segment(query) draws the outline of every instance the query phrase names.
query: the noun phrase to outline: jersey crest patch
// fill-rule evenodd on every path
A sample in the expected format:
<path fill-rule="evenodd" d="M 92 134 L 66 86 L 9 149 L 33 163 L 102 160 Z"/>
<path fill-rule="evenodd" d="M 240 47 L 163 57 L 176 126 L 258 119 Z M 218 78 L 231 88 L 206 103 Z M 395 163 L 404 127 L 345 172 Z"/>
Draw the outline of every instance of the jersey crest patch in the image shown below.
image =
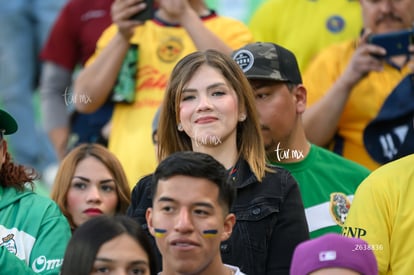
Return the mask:
<path fill-rule="evenodd" d="M 326 22 L 326 28 L 332 33 L 338 33 L 343 31 L 345 27 L 345 21 L 343 17 L 336 15 L 332 15 L 334 16 L 329 17 Z"/>
<path fill-rule="evenodd" d="M 339 226 L 343 226 L 344 223 L 348 214 L 349 209 L 351 205 L 351 203 L 347 196 L 343 193 L 337 192 L 333 193 L 331 193 L 330 198 L 330 203 L 329 210 L 330 208 L 330 213 L 333 219 Z"/>
<path fill-rule="evenodd" d="M 0 246 L 2 246 L 6 247 L 9 252 L 15 255 L 17 255 L 17 247 L 14 238 L 14 234 L 8 234 L 7 236 L 2 238 L 0 244 Z"/>
<path fill-rule="evenodd" d="M 157 54 L 161 61 L 163 61 L 169 63 L 174 62 L 178 59 L 181 54 L 183 50 L 183 45 L 181 40 L 177 38 L 171 37 L 170 37 L 159 46 L 157 50 Z"/>

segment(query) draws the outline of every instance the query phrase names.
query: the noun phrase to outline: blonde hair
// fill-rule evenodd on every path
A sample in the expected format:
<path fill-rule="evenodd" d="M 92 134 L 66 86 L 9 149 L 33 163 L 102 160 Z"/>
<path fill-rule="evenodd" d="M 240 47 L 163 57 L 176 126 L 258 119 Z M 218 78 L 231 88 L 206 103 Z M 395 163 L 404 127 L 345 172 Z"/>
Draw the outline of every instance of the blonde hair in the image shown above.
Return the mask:
<path fill-rule="evenodd" d="M 109 171 L 114 178 L 116 185 L 116 190 L 118 198 L 118 203 L 116 209 L 116 214 L 125 214 L 130 202 L 130 195 L 131 197 L 130 188 L 125 173 L 121 164 L 114 154 L 113 154 L 104 146 L 97 144 L 81 144 L 71 150 L 62 161 L 59 167 L 51 192 L 51 198 L 56 202 L 67 219 L 72 228 L 76 228 L 71 215 L 67 209 L 67 196 L 75 170 L 79 162 L 88 157 L 93 157 L 100 161 Z"/>
<path fill-rule="evenodd" d="M 237 124 L 237 147 L 240 157 L 244 158 L 259 181 L 261 181 L 264 176 L 266 168 L 266 157 L 252 89 L 246 77 L 238 65 L 228 56 L 215 50 L 209 50 L 202 52 L 200 51 L 189 54 L 177 63 L 172 72 L 165 94 L 161 110 L 158 131 L 159 145 L 158 156 L 161 161 L 174 152 L 192 150 L 192 143 L 190 137 L 184 132 L 177 131 L 177 127 L 179 120 L 179 108 L 181 95 L 185 86 L 191 79 L 194 74 L 202 65 L 206 65 L 216 69 L 223 75 L 234 90 L 238 98 L 239 110 L 243 110 L 246 114 L 246 120 Z"/>

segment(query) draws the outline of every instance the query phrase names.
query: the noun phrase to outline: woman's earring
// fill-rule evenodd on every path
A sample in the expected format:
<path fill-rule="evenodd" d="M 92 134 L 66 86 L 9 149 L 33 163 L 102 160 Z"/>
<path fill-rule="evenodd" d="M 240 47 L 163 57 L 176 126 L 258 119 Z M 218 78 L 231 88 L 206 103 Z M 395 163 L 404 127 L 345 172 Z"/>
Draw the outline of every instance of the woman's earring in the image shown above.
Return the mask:
<path fill-rule="evenodd" d="M 245 115 L 244 113 L 240 115 L 239 120 L 240 121 L 242 122 L 243 121 L 246 119 L 246 113 Z"/>
<path fill-rule="evenodd" d="M 183 128 L 181 123 L 178 123 L 177 127 L 178 131 L 183 131 Z"/>

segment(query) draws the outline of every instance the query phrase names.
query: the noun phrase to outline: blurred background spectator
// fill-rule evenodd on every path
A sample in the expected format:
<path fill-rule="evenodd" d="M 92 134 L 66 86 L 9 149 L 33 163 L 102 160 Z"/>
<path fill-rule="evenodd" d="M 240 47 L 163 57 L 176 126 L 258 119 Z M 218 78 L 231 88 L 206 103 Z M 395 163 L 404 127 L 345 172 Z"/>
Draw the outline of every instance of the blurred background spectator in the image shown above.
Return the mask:
<path fill-rule="evenodd" d="M 40 71 L 41 63 L 38 57 L 41 48 L 46 40 L 52 25 L 66 0 L 16 0 L 12 1 L 3 1 L 0 10 L 0 105 L 7 109 L 20 126 L 20 130 L 9 140 L 10 148 L 13 153 L 14 160 L 23 165 L 35 168 L 41 175 L 43 180 L 47 180 L 48 171 L 52 170 L 56 166 L 57 158 L 47 136 L 39 125 L 39 115 L 35 108 L 34 101 L 38 95 L 35 91 L 38 86 L 38 79 Z"/>

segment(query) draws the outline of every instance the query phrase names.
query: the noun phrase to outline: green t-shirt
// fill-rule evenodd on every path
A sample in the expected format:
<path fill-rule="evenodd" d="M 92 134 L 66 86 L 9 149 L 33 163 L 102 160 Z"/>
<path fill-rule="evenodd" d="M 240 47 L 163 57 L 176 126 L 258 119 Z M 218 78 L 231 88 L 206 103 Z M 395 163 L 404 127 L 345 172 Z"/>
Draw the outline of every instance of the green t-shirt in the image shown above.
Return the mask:
<path fill-rule="evenodd" d="M 317 237 L 329 232 L 341 233 L 342 227 L 345 221 L 355 191 L 359 185 L 368 175 L 370 171 L 364 167 L 316 145 L 311 145 L 309 153 L 304 159 L 294 163 L 271 163 L 284 168 L 291 172 L 291 173 L 298 183 L 301 193 L 309 228 L 311 238 Z"/>

